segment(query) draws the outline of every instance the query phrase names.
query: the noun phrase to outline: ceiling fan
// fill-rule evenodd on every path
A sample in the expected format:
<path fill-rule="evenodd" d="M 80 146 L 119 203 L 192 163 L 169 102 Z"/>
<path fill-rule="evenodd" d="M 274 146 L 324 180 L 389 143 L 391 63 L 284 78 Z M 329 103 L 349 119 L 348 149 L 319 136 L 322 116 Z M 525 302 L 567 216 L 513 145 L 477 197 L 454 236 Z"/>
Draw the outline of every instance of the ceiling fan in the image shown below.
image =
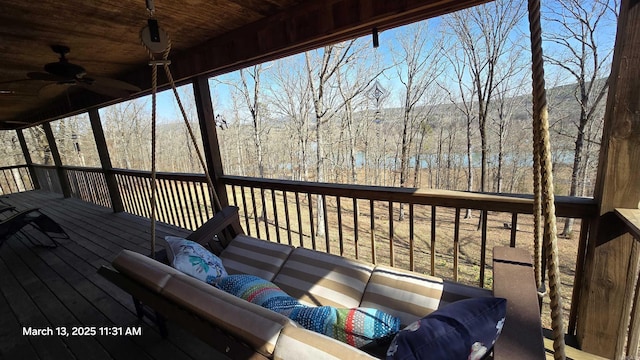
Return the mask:
<path fill-rule="evenodd" d="M 92 76 L 88 76 L 86 71 L 82 66 L 69 62 L 65 55 L 71 51 L 69 47 L 61 45 L 52 45 L 51 48 L 55 53 L 59 54 L 59 60 L 56 62 L 49 63 L 44 66 L 44 72 L 31 72 L 27 73 L 27 77 L 32 80 L 36 80 L 49 81 L 54 83 L 40 89 L 40 95 L 45 96 L 58 93 L 61 86 L 78 86 L 93 92 L 115 98 L 125 98 L 132 94 L 141 90 L 140 88 L 126 82 L 114 79 Z"/>

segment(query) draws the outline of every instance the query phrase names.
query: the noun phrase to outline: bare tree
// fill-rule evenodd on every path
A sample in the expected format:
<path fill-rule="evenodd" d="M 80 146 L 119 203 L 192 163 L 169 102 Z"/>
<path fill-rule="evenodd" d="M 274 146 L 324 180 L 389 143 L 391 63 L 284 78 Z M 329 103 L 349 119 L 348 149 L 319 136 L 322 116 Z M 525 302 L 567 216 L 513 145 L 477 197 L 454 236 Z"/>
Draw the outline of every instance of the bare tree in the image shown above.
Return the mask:
<path fill-rule="evenodd" d="M 577 84 L 574 95 L 576 101 L 580 108 L 579 116 L 573 120 L 576 132 L 575 138 L 574 155 L 569 196 L 575 196 L 583 195 L 579 186 L 585 163 L 584 149 L 588 126 L 592 121 L 602 121 L 596 118 L 598 108 L 602 104 L 607 92 L 609 68 L 612 56 L 613 46 L 601 43 L 599 33 L 609 26 L 614 26 L 618 7 L 617 1 L 602 0 L 598 1 L 566 0 L 559 0 L 557 5 L 548 9 L 545 18 L 552 25 L 546 35 L 546 41 L 554 45 L 559 49 L 559 53 L 547 56 L 545 60 L 550 64 L 566 72 Z M 562 235 L 567 236 L 571 234 L 574 220 L 567 217 Z"/>
<path fill-rule="evenodd" d="M 431 107 L 423 108 L 417 111 L 417 106 L 425 101 L 425 94 L 435 83 L 437 79 L 442 73 L 444 68 L 441 53 L 443 47 L 441 38 L 434 39 L 428 35 L 428 22 L 421 22 L 413 24 L 398 32 L 397 38 L 400 48 L 394 55 L 394 61 L 397 65 L 398 78 L 404 89 L 403 104 L 402 129 L 400 161 L 400 187 L 406 187 L 408 178 L 408 172 L 410 156 L 410 150 L 412 145 L 414 131 L 419 130 L 422 134 L 423 140 L 426 129 L 426 122 L 428 115 L 428 111 Z M 400 203 L 399 221 L 404 220 L 404 205 Z"/>
<path fill-rule="evenodd" d="M 504 79 L 497 77 L 499 67 L 502 63 L 504 55 L 510 51 L 511 38 L 514 28 L 518 25 L 524 14 L 522 2 L 513 2 L 505 0 L 497 0 L 490 3 L 453 13 L 447 20 L 451 26 L 464 53 L 468 68 L 470 79 L 474 87 L 477 104 L 477 117 L 481 141 L 481 172 L 480 191 L 487 191 L 488 151 L 487 121 L 492 99 L 496 88 Z"/>

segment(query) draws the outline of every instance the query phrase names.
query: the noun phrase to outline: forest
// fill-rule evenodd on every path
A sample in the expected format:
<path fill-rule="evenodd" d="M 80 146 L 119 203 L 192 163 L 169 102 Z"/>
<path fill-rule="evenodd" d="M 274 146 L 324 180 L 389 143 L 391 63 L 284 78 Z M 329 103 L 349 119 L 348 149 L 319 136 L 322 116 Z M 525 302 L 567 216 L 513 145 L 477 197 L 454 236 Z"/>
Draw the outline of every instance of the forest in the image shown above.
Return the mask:
<path fill-rule="evenodd" d="M 210 78 L 220 148 L 225 174 L 307 181 L 513 193 L 532 192 L 531 79 L 529 42 L 525 2 L 499 0 L 477 7 L 380 33 L 379 47 L 373 47 L 371 37 L 360 38 Z M 615 33 L 618 5 L 616 0 L 561 0 L 543 3 L 544 47 L 556 189 L 557 195 L 592 196 Z M 114 168 L 151 170 L 151 99 L 147 96 L 100 109 L 100 114 Z M 203 172 L 171 93 L 159 94 L 158 121 L 158 171 L 197 173 Z M 87 114 L 54 121 L 52 126 L 64 165 L 100 167 Z M 52 164 L 49 147 L 40 125 L 24 131 L 34 163 Z M 15 132 L 3 132 L 0 153 L 4 166 L 25 163 Z M 191 89 L 188 85 L 179 89 L 191 125 L 199 128 Z"/>

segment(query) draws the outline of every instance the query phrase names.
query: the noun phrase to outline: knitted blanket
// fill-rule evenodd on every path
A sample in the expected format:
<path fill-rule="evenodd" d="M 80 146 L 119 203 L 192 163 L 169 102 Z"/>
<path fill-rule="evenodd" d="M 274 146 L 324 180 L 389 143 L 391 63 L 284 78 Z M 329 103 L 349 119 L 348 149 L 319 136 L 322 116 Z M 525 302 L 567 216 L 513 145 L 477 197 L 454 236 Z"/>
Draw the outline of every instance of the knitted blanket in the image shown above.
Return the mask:
<path fill-rule="evenodd" d="M 216 286 L 229 293 L 248 301 L 284 315 L 295 321 L 305 328 L 331 337 L 356 347 L 361 347 L 375 340 L 385 338 L 396 334 L 399 330 L 400 319 L 376 309 L 362 307 L 347 309 L 340 309 L 330 306 L 313 307 L 302 304 L 296 299 L 290 296 L 276 285 L 257 276 L 241 274 L 224 277 Z"/>

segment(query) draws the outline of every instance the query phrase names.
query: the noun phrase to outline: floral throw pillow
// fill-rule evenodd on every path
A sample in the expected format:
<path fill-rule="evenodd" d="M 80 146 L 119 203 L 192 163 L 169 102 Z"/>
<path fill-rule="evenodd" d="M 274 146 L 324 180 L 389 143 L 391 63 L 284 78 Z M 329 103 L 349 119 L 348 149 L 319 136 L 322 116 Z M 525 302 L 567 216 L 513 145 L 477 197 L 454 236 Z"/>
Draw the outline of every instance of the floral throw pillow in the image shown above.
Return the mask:
<path fill-rule="evenodd" d="M 500 298 L 486 297 L 488 298 L 473 298 L 458 301 L 446 306 L 411 324 L 397 334 L 388 349 L 387 359 L 448 359 L 475 360 L 484 359 L 491 350 L 502 330 L 506 313 L 506 299 Z"/>
<path fill-rule="evenodd" d="M 201 245 L 195 242 L 182 238 L 170 236 L 166 236 L 165 240 L 167 243 L 167 255 L 171 266 L 184 273 L 212 285 L 216 285 L 220 280 L 228 275 L 222 263 L 221 259 L 216 256 L 207 250 Z"/>

